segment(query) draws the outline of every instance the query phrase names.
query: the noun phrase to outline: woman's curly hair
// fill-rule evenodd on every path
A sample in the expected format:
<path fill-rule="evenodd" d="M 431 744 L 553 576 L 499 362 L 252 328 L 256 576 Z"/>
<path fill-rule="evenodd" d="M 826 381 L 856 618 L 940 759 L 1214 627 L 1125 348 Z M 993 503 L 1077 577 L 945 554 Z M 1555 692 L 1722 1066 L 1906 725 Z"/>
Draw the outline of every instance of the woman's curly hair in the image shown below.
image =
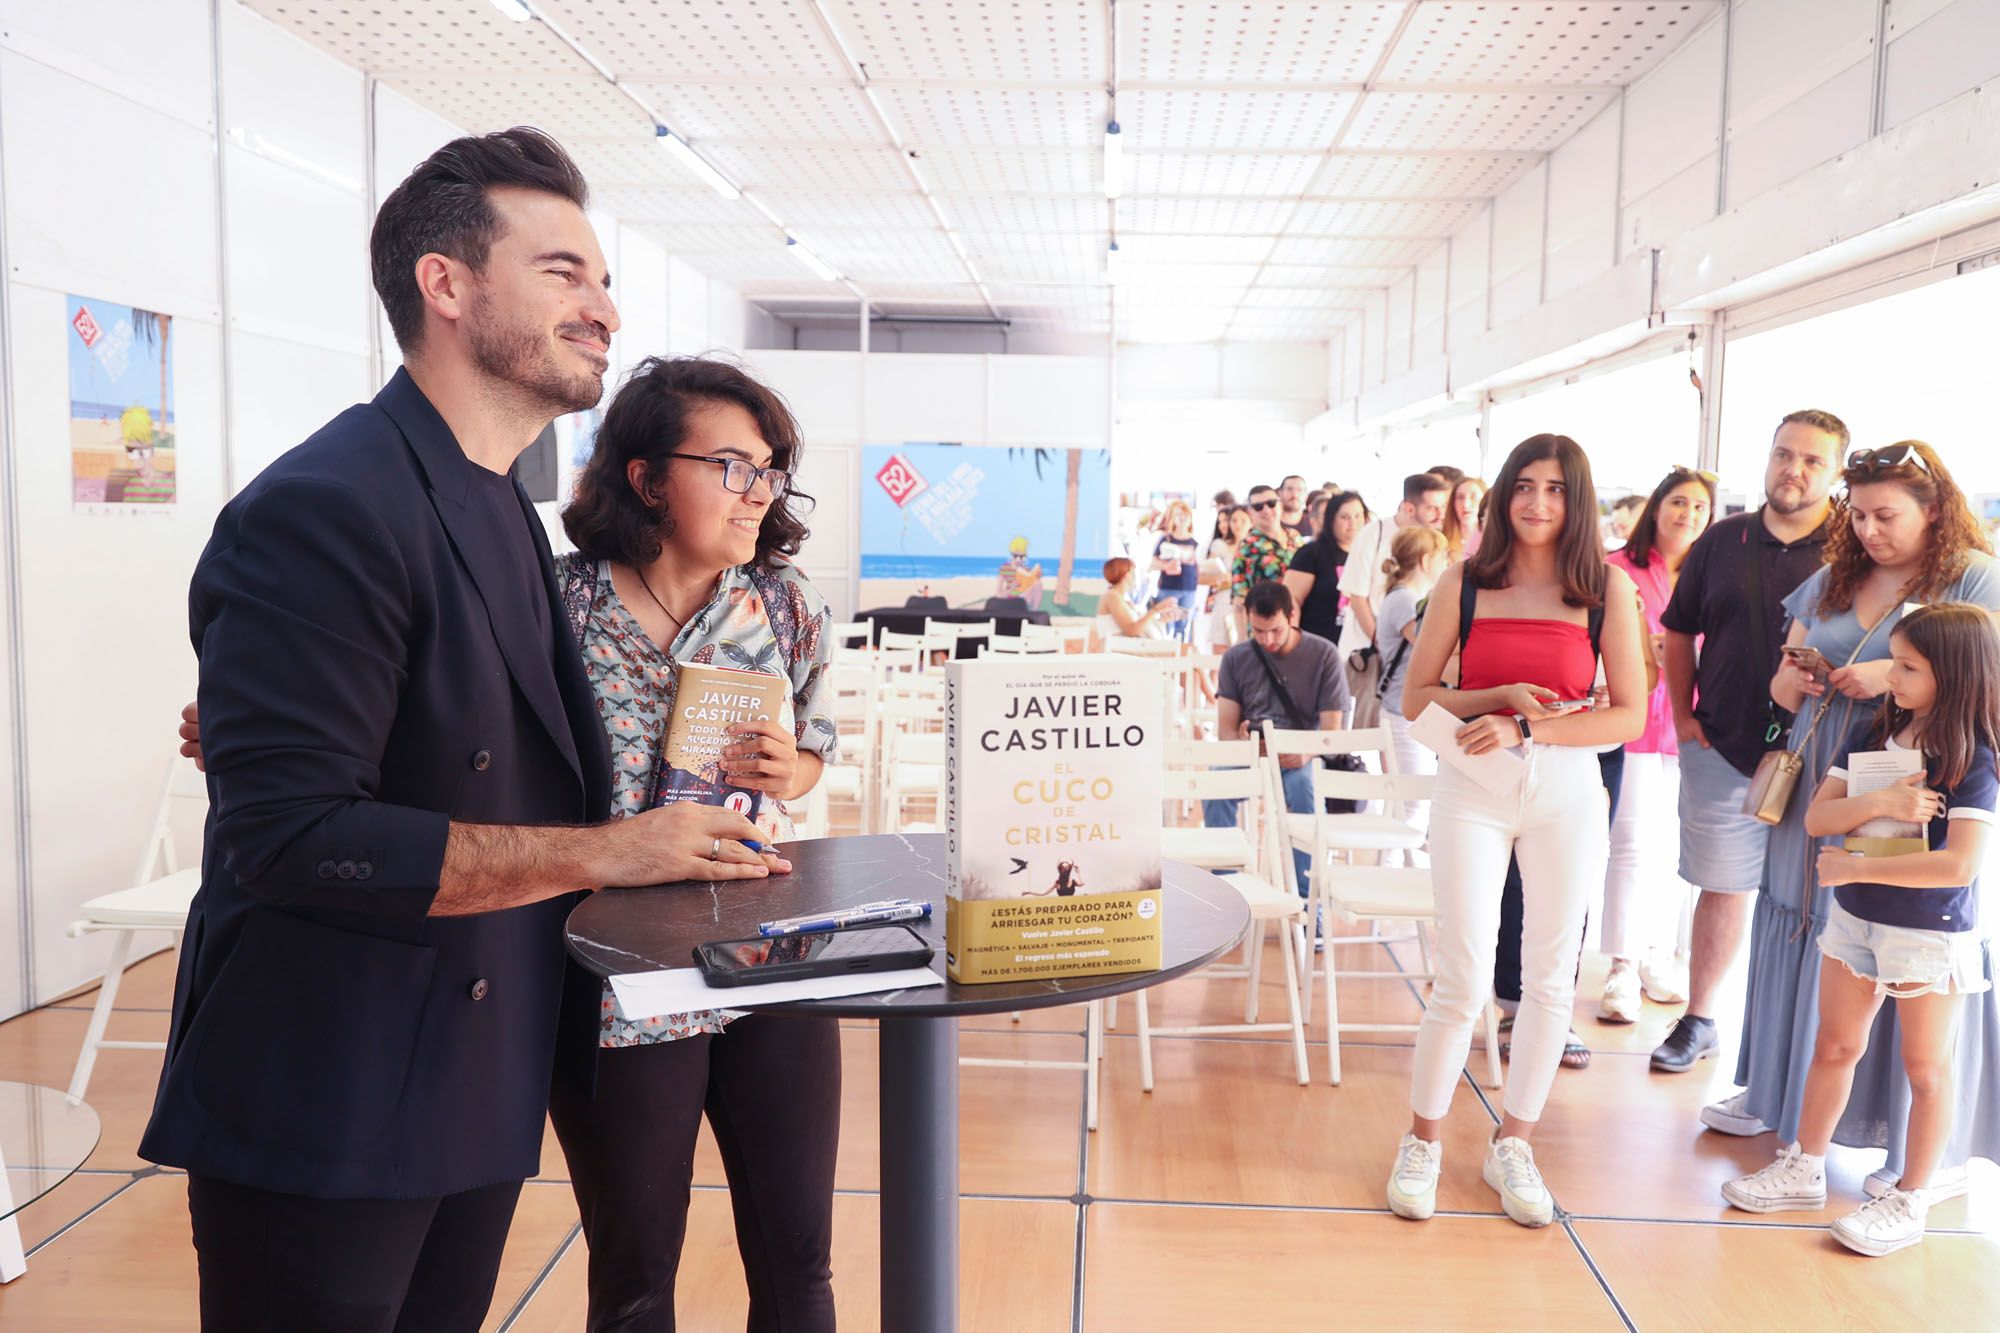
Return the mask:
<path fill-rule="evenodd" d="M 1933 601 L 1966 572 L 1972 552 L 1993 553 L 1988 537 L 1957 484 L 1933 448 L 1923 441 L 1907 440 L 1887 448 L 1906 446 L 1924 460 L 1922 466 L 1910 458 L 1889 467 L 1850 460 L 1841 477 L 1849 493 L 1854 486 L 1891 482 L 1902 486 L 1920 507 L 1935 510 L 1919 572 L 1902 594 L 1908 600 Z M 1855 595 L 1875 565 L 1856 534 L 1846 504 L 1837 505 L 1823 555 L 1828 571 L 1817 609 L 1822 616 L 1851 610 Z"/>

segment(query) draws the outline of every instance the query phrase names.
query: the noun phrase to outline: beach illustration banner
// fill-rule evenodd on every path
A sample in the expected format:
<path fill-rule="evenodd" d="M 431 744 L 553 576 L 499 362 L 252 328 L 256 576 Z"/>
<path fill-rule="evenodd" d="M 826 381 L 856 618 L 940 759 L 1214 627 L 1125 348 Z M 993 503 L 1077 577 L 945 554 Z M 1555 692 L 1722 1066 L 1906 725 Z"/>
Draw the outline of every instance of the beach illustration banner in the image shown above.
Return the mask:
<path fill-rule="evenodd" d="M 978 607 L 993 596 L 1019 596 L 1032 608 L 1059 614 L 1089 614 L 1102 587 L 1101 563 L 1110 552 L 1110 456 L 1105 450 L 906 444 L 863 448 L 861 517 L 861 606 L 901 606 L 909 596 L 942 596 L 953 607 Z"/>
<path fill-rule="evenodd" d="M 73 503 L 80 508 L 169 507 L 177 500 L 176 418 L 172 407 L 171 315 L 73 295 L 67 298 L 67 339 Z"/>

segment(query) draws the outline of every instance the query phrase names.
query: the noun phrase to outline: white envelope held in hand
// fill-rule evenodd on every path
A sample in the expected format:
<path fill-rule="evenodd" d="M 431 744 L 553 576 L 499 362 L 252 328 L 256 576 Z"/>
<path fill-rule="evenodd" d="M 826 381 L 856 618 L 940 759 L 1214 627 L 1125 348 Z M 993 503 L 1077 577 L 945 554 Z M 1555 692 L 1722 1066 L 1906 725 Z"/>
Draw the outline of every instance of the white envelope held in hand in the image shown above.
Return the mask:
<path fill-rule="evenodd" d="M 1433 701 L 1411 725 L 1410 735 L 1438 755 L 1440 760 L 1468 776 L 1489 792 L 1501 795 L 1517 787 L 1526 765 L 1526 755 L 1519 747 L 1501 748 L 1476 756 L 1467 754 L 1455 739 L 1464 722 Z"/>

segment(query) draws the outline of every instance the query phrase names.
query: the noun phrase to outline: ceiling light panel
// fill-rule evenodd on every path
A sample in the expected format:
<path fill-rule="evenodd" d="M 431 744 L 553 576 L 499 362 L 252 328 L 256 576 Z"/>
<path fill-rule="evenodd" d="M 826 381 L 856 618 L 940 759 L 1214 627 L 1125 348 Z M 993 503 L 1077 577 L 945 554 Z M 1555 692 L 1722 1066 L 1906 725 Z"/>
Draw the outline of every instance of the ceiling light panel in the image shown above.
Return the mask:
<path fill-rule="evenodd" d="M 1009 89 L 979 88 L 915 88 L 890 86 L 875 91 L 904 144 L 919 149 L 964 146 L 1100 148 L 1108 112 L 1108 98 L 1102 90 L 1067 88 Z"/>
<path fill-rule="evenodd" d="M 1119 233 L 1126 232 L 1202 234 L 1274 234 L 1280 231 L 1296 206 L 1292 199 L 1234 199 L 1139 196 L 1123 198 L 1116 204 Z"/>
<path fill-rule="evenodd" d="M 947 81 L 988 80 L 1016 82 L 1103 84 L 1108 77 L 1108 18 L 1104 0 L 1045 0 L 1041 3 L 992 4 L 976 0 L 828 0 L 827 7 L 844 42 L 873 81 L 916 80 Z"/>
<path fill-rule="evenodd" d="M 712 140 L 698 145 L 702 155 L 745 190 L 909 191 L 913 184 L 899 154 L 891 148 L 833 144 L 813 145 L 743 144 Z"/>
<path fill-rule="evenodd" d="M 1415 150 L 1448 149 L 1548 152 L 1565 140 L 1612 100 L 1612 93 L 1544 92 L 1376 92 L 1369 93 L 1342 147 Z"/>
<path fill-rule="evenodd" d="M 1320 165 L 1320 155 L 1263 153 L 1182 153 L 1152 151 L 1128 155 L 1129 194 L 1295 196 L 1305 191 Z"/>
<path fill-rule="evenodd" d="M 1452 233 L 1470 219 L 1482 204 L 1471 202 L 1430 201 L 1414 203 L 1307 201 L 1302 203 L 1289 222 L 1288 233 L 1321 236 L 1424 236 L 1441 237 Z"/>
<path fill-rule="evenodd" d="M 851 83 L 845 63 L 806 0 L 759 0 L 755 3 L 715 3 L 710 0 L 532 0 L 621 77 L 665 84 L 751 77 L 782 81 L 788 88 L 805 81 L 844 87 Z"/>
<path fill-rule="evenodd" d="M 884 138 L 862 92 L 854 86 L 657 84 L 649 82 L 632 85 L 639 96 L 660 110 L 669 128 L 696 146 L 710 140 L 788 143 L 848 143 L 880 145 Z"/>
<path fill-rule="evenodd" d="M 1320 152 L 1328 146 L 1347 116 L 1358 94 L 1271 90 L 1134 88 L 1126 87 L 1119 92 L 1118 111 L 1121 130 L 1132 138 L 1128 148 L 1183 151 L 1228 150 Z"/>
<path fill-rule="evenodd" d="M 1359 83 L 1367 78 L 1390 40 L 1404 3 L 1326 3 L 1322 0 L 1222 0 L 1125 0 L 1117 6 L 1121 81 L 1185 81 Z"/>
<path fill-rule="evenodd" d="M 1631 3 L 1627 0 L 1566 0 L 1562 3 L 1510 4 L 1449 0 L 1419 5 L 1380 77 L 1384 83 L 1597 84 L 1624 85 L 1651 69 L 1720 8 L 1720 0 L 1673 3 Z"/>
<path fill-rule="evenodd" d="M 916 167 L 930 187 L 941 194 L 981 193 L 1091 194 L 1099 189 L 1096 154 L 1087 149 L 992 148 L 952 148 L 935 146 L 917 151 Z"/>
<path fill-rule="evenodd" d="M 1304 191 L 1313 196 L 1346 198 L 1447 196 L 1463 198 L 1490 198 L 1502 192 L 1541 159 L 1535 154 L 1509 153 L 1416 155 L 1334 152 Z"/>
<path fill-rule="evenodd" d="M 364 3 L 330 3 L 326 0 L 249 0 L 247 7 L 351 65 L 383 75 L 383 81 L 418 97 L 386 74 L 397 70 L 424 80 L 436 74 L 523 72 L 592 77 L 590 69 L 539 23 L 517 23 L 502 16 L 488 0 L 368 0 Z"/>

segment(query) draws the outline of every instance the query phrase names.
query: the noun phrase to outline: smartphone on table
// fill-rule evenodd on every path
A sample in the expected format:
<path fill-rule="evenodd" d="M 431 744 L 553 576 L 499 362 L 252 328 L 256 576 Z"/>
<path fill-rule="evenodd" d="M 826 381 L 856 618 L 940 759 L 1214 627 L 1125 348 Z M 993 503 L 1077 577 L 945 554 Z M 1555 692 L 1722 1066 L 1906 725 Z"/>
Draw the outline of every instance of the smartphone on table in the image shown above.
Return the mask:
<path fill-rule="evenodd" d="M 929 965 L 935 951 L 916 931 L 905 925 L 884 926 L 710 942 L 699 945 L 692 952 L 708 986 L 731 987 L 857 973 L 901 970 Z"/>

